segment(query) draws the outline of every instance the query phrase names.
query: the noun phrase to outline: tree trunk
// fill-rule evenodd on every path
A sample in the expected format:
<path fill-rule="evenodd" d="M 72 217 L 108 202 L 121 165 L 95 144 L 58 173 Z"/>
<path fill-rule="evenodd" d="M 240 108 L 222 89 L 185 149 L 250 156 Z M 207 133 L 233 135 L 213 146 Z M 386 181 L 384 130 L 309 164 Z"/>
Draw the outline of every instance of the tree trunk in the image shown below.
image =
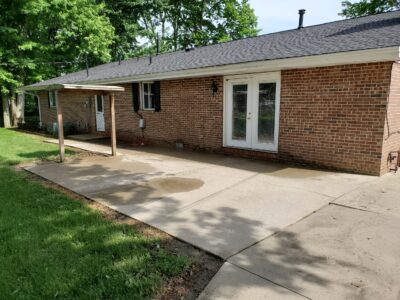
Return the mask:
<path fill-rule="evenodd" d="M 17 104 L 17 108 L 18 112 L 17 116 L 18 120 L 22 123 L 25 123 L 25 93 L 22 92 L 18 94 L 17 99 L 18 99 Z"/>
<path fill-rule="evenodd" d="M 13 127 L 17 127 L 19 122 L 24 122 L 24 103 L 25 101 L 24 94 L 17 95 L 13 90 L 10 95 L 3 95 L 2 99 L 3 115 L 3 119 L 4 127 L 7 128 Z"/>
<path fill-rule="evenodd" d="M 5 128 L 10 128 L 11 126 L 10 110 L 9 103 L 9 99 L 8 97 L 3 95 L 2 99 L 3 115 L 3 124 Z"/>
<path fill-rule="evenodd" d="M 13 92 L 11 93 L 10 102 L 10 119 L 11 127 L 15 127 L 14 128 L 18 126 L 18 109 L 17 96 L 15 92 Z"/>

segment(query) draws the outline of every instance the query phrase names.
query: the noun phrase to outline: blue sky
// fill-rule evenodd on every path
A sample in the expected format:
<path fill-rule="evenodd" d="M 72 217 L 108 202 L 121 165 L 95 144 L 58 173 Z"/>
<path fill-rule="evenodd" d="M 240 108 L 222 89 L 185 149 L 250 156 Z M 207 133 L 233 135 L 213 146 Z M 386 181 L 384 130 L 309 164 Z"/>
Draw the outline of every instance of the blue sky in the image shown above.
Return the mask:
<path fill-rule="evenodd" d="M 255 13 L 258 18 L 258 27 L 262 30 L 260 34 L 280 31 L 290 29 L 297 28 L 298 22 L 298 9 L 306 9 L 304 24 L 306 26 L 329 22 L 342 19 L 338 14 L 341 10 L 341 0 L 259 0 L 249 0 L 249 2 L 254 9 Z"/>

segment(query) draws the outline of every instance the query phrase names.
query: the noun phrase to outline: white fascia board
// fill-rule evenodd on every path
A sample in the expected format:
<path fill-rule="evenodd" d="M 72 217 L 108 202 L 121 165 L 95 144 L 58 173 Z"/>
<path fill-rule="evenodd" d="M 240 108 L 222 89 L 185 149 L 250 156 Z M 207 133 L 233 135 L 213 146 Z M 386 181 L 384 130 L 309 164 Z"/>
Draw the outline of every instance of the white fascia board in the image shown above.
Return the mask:
<path fill-rule="evenodd" d="M 38 86 L 33 86 L 23 87 L 22 90 L 27 91 L 53 90 L 91 90 L 95 91 L 120 92 L 124 91 L 126 89 L 124 87 L 114 86 L 94 85 L 82 84 L 83 85 L 75 84 L 52 84 L 48 85 Z"/>

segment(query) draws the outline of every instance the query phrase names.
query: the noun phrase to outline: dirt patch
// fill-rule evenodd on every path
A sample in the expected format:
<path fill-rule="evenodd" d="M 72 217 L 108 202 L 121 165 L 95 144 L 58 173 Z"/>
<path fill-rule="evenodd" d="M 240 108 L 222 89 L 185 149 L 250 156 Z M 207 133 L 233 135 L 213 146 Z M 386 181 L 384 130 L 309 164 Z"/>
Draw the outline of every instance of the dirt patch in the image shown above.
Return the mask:
<path fill-rule="evenodd" d="M 191 261 L 191 265 L 184 273 L 177 277 L 170 278 L 154 297 L 157 300 L 180 300 L 184 299 L 193 300 L 197 298 L 220 268 L 223 264 L 223 260 L 209 253 L 199 249 L 189 244 L 179 240 L 164 232 L 146 224 L 118 212 L 106 206 L 75 193 L 41 177 L 23 170 L 21 165 L 16 167 L 17 171 L 26 173 L 29 179 L 40 183 L 45 186 L 58 190 L 73 199 L 82 202 L 99 211 L 108 220 L 129 225 L 136 231 L 149 238 L 156 238 L 160 239 L 162 247 L 172 253 L 179 255 L 187 256 Z M 179 178 L 184 180 L 184 189 L 194 189 L 199 187 L 204 183 L 199 182 L 195 179 Z M 156 181 L 156 183 L 165 189 L 176 190 L 176 186 L 177 182 L 163 181 Z M 91 157 L 94 154 L 85 153 Z M 81 156 L 86 156 L 84 151 Z"/>

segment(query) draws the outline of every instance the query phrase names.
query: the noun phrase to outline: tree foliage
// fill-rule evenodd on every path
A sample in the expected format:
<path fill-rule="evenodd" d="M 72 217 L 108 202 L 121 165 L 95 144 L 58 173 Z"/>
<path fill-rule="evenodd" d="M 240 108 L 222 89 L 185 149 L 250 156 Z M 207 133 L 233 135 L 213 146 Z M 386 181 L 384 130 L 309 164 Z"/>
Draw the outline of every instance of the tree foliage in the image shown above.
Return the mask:
<path fill-rule="evenodd" d="M 233 39 L 237 39 L 258 34 L 257 19 L 247 0 L 135 0 L 106 0 L 108 15 L 116 31 L 117 37 L 113 52 L 114 59 L 121 54 L 125 57 L 145 53 L 154 50 L 158 36 L 160 40 L 160 48 L 161 52 L 184 48 L 191 44 L 200 45 L 206 45 Z"/>
<path fill-rule="evenodd" d="M 400 0 L 362 0 L 353 4 L 349 1 L 342 1 L 343 10 L 339 15 L 349 18 L 354 17 L 366 16 L 389 11 L 400 8 Z"/>
<path fill-rule="evenodd" d="M 3 94 L 13 93 L 19 86 L 74 70 L 82 66 L 82 57 L 88 57 L 98 62 L 108 61 L 111 57 L 109 48 L 114 38 L 114 30 L 107 17 L 103 14 L 104 4 L 99 4 L 94 0 L 0 0 L 0 9 L 1 13 L 0 22 L 0 86 Z"/>
<path fill-rule="evenodd" d="M 155 51 L 156 42 L 159 36 L 161 52 L 181 49 L 191 44 L 204 45 L 256 35 L 258 31 L 256 17 L 247 0 L 11 0 L 0 0 L 0 85 L 1 93 L 12 97 L 18 87 L 73 71 L 84 67 L 87 58 L 91 66 L 108 61 L 135 56 Z"/>

